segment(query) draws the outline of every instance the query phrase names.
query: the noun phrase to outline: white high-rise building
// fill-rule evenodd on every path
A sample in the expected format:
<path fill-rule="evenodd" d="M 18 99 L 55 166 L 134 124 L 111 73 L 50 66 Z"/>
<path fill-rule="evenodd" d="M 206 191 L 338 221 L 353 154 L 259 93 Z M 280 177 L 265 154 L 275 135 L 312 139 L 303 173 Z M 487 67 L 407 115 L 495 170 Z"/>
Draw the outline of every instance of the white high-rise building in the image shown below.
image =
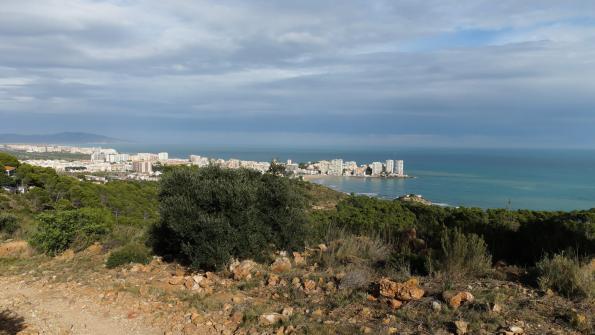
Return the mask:
<path fill-rule="evenodd" d="M 332 175 L 335 175 L 339 176 L 343 174 L 343 160 L 341 159 L 335 159 L 333 160 L 332 160 L 329 167 L 329 171 L 328 173 Z"/>
<path fill-rule="evenodd" d="M 392 160 L 386 160 L 385 167 L 385 172 L 390 175 L 394 173 L 394 161 Z"/>
<path fill-rule="evenodd" d="M 152 172 L 152 163 L 148 161 L 137 161 L 133 162 L 133 171 L 144 174 L 151 174 Z"/>
<path fill-rule="evenodd" d="M 402 160 L 395 160 L 396 169 L 395 172 L 397 175 L 402 176 L 404 175 L 404 161 Z"/>
<path fill-rule="evenodd" d="M 161 152 L 159 153 L 158 154 L 158 160 L 162 162 L 168 160 L 168 153 L 166 152 Z"/>
<path fill-rule="evenodd" d="M 371 165 L 372 171 L 372 175 L 379 175 L 382 173 L 383 169 L 383 164 L 380 162 L 373 162 Z"/>

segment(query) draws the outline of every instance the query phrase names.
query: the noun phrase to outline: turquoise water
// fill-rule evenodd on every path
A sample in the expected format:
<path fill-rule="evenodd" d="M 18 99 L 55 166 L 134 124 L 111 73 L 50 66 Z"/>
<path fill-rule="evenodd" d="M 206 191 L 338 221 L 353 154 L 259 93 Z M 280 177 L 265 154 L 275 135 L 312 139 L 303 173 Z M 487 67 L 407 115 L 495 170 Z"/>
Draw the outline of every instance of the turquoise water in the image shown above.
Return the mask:
<path fill-rule="evenodd" d="M 586 209 L 595 207 L 595 150 L 562 150 L 444 149 L 410 149 L 374 151 L 323 150 L 269 149 L 229 149 L 174 146 L 152 146 L 126 145 L 115 148 L 125 152 L 156 151 L 168 151 L 171 157 L 186 157 L 191 153 L 209 157 L 269 161 L 273 158 L 284 160 L 289 158 L 296 162 L 314 161 L 324 159 L 342 158 L 346 160 L 356 160 L 358 164 L 389 159 L 404 159 L 406 173 L 417 178 L 411 179 L 390 179 L 343 177 L 324 177 L 312 180 L 342 192 L 366 194 L 387 198 L 392 198 L 409 193 L 420 194 L 433 202 L 457 206 L 492 208 L 504 208 L 508 206 L 517 209 L 560 210 Z"/>

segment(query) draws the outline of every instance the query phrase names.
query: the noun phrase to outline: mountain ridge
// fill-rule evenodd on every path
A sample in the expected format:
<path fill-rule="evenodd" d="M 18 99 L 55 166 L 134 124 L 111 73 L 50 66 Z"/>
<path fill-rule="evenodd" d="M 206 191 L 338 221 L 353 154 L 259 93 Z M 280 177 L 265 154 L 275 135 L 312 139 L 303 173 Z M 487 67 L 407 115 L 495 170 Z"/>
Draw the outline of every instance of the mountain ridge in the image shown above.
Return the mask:
<path fill-rule="evenodd" d="M 27 134 L 5 133 L 0 133 L 0 143 L 36 143 L 59 144 L 105 144 L 122 143 L 127 141 L 102 135 L 82 132 L 59 132 L 61 133 L 45 134 Z"/>

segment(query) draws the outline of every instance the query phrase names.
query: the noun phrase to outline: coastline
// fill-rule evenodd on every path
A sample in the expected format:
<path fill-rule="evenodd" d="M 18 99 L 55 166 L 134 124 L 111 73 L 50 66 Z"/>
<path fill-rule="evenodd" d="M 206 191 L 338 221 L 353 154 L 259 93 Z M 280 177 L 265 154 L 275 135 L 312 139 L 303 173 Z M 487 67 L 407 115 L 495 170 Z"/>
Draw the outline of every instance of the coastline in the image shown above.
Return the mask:
<path fill-rule="evenodd" d="M 326 178 L 334 177 L 351 178 L 365 179 L 369 178 L 376 179 L 414 179 L 418 177 L 406 175 L 402 176 L 355 176 L 343 175 L 339 176 L 333 175 L 327 175 L 319 174 L 317 175 L 301 175 L 298 177 L 302 177 L 304 181 L 305 180 L 309 181 L 310 180 Z"/>

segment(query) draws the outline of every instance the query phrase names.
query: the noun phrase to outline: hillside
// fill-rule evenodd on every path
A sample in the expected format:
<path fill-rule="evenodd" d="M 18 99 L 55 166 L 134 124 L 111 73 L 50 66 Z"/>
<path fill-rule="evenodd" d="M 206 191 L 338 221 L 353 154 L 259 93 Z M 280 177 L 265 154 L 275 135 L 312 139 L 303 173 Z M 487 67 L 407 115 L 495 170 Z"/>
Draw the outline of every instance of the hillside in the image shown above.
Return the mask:
<path fill-rule="evenodd" d="M 27 194 L 12 194 L 0 190 L 0 325 L 0 334 L 409 334 L 592 334 L 595 291 L 595 210 L 568 212 L 485 210 L 470 208 L 444 208 L 412 202 L 347 195 L 316 185 L 271 174 L 217 168 L 177 168 L 166 171 L 160 183 L 115 181 L 100 186 L 72 176 L 58 174 L 53 170 L 18 164 L 12 156 L 1 155 L 0 163 L 18 167 L 15 174 L 0 181 L 28 186 Z"/>

